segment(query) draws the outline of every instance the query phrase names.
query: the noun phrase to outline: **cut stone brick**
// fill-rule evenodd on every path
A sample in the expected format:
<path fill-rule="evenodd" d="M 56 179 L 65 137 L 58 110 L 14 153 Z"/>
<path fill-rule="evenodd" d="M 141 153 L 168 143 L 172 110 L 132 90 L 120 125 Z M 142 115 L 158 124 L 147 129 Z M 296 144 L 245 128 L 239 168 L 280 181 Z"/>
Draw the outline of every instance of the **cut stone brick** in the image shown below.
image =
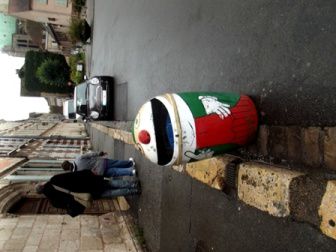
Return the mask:
<path fill-rule="evenodd" d="M 29 246 L 25 246 L 22 252 L 37 252 L 38 250 L 38 246 L 34 246 L 28 245 Z"/>
<path fill-rule="evenodd" d="M 328 128 L 325 130 L 324 147 L 324 162 L 327 168 L 329 169 L 336 170 L 336 127 L 332 127 L 334 128 Z"/>
<path fill-rule="evenodd" d="M 320 225 L 320 218 L 318 214 L 318 210 L 322 200 L 324 194 L 326 189 L 326 180 L 317 176 L 312 177 L 304 176 L 300 176 L 292 180 L 290 187 L 290 209 L 291 215 L 295 220 L 307 222 L 312 224 L 317 227 Z"/>
<path fill-rule="evenodd" d="M 82 236 L 81 239 L 81 243 L 80 247 L 81 251 L 90 250 L 92 250 L 103 249 L 103 245 L 102 240 L 100 237 L 88 236 Z"/>
<path fill-rule="evenodd" d="M 25 240 L 17 239 L 11 239 L 7 241 L 4 245 L 4 251 L 19 251 L 23 250 L 24 246 L 26 241 Z"/>
<path fill-rule="evenodd" d="M 79 241 L 78 239 L 76 240 L 71 240 L 61 241 L 60 244 L 59 248 L 59 252 L 70 252 L 79 251 Z"/>
<path fill-rule="evenodd" d="M 284 127 L 277 126 L 273 126 L 269 128 L 269 149 L 270 153 L 269 154 L 277 158 L 283 159 L 287 159 L 287 147 L 286 149 L 287 143 L 287 139 L 286 128 Z"/>
<path fill-rule="evenodd" d="M 80 227 L 80 216 L 78 216 L 74 218 L 69 216 L 65 216 L 63 222 L 62 228 L 63 230 L 68 229 L 79 229 Z"/>
<path fill-rule="evenodd" d="M 105 248 L 106 251 L 113 252 L 128 252 L 128 249 L 127 249 L 125 244 L 121 243 L 112 243 L 108 245 Z"/>
<path fill-rule="evenodd" d="M 117 243 L 122 243 L 123 241 L 121 237 L 119 236 L 114 236 L 109 233 L 105 233 L 107 234 L 103 234 L 102 238 L 103 237 L 104 244 Z"/>
<path fill-rule="evenodd" d="M 61 235 L 61 241 L 72 241 L 79 240 L 80 236 L 80 230 L 78 229 L 63 229 Z"/>
<path fill-rule="evenodd" d="M 18 219 L 19 218 L 2 218 L 4 219 L 0 219 L 0 228 L 11 229 L 11 230 L 15 228 L 14 227 L 17 225 Z"/>
<path fill-rule="evenodd" d="M 303 129 L 303 142 L 302 146 L 303 152 L 303 162 L 307 165 L 311 166 L 312 167 L 319 167 L 321 164 L 321 159 L 322 153 L 320 149 L 320 136 L 323 132 L 319 129 L 321 128 L 314 127 L 310 127 L 306 129 Z"/>
<path fill-rule="evenodd" d="M 269 154 L 268 149 L 269 131 L 269 127 L 264 125 L 262 125 L 259 127 L 258 134 L 258 141 L 257 139 L 258 151 L 259 153 L 264 156 L 268 156 Z"/>
<path fill-rule="evenodd" d="M 319 214 L 321 217 L 321 221 L 320 228 L 324 234 L 334 239 L 336 239 L 336 180 L 331 180 L 333 181 L 328 181 L 327 188 L 322 200 L 319 210 Z"/>
<path fill-rule="evenodd" d="M 269 213 L 274 216 L 280 217 L 284 217 L 290 214 L 289 202 L 290 198 L 290 192 L 289 187 L 292 180 L 297 177 L 304 175 L 301 173 L 268 165 L 253 162 L 250 162 L 239 165 L 238 180 L 238 198 L 247 204 Z"/>
<path fill-rule="evenodd" d="M 22 251 L 23 249 L 25 244 L 25 240 L 19 239 L 11 239 L 7 241 L 4 245 L 4 251 Z"/>
<path fill-rule="evenodd" d="M 88 226 L 92 228 L 93 227 L 98 227 L 98 216 L 86 215 L 82 215 L 81 214 L 80 219 L 81 226 Z"/>
<path fill-rule="evenodd" d="M 298 163 L 302 162 L 302 136 L 301 129 L 298 127 L 293 127 L 295 126 L 291 127 L 287 127 L 286 131 L 287 137 L 287 152 L 289 161 L 296 163 Z"/>
<path fill-rule="evenodd" d="M 30 233 L 31 229 L 32 228 L 22 227 L 18 227 L 14 229 L 13 233 L 11 238 L 14 239 L 21 239 L 26 240 L 28 237 Z"/>
<path fill-rule="evenodd" d="M 46 223 L 35 223 L 33 227 L 31 232 L 37 234 L 42 234 L 44 232 L 46 225 Z"/>
<path fill-rule="evenodd" d="M 42 237 L 42 233 L 30 233 L 29 237 L 26 243 L 26 245 L 33 246 L 38 246 L 40 242 Z"/>
<path fill-rule="evenodd" d="M 54 251 L 58 249 L 59 245 L 59 235 L 58 233 L 51 236 L 52 235 L 47 235 L 43 234 L 42 238 L 39 245 L 39 249 L 43 250 Z"/>
<path fill-rule="evenodd" d="M 186 173 L 195 179 L 201 182 L 206 184 L 211 187 L 219 190 L 223 190 L 225 186 L 225 182 L 226 180 L 225 175 L 228 164 L 237 158 L 233 156 L 226 155 L 224 156 L 220 156 L 207 159 L 195 162 L 187 163 L 186 166 Z"/>
<path fill-rule="evenodd" d="M 118 200 L 119 207 L 121 211 L 126 211 L 130 209 L 130 206 L 126 200 L 125 197 L 121 196 L 119 197 L 117 197 L 117 202 Z"/>
<path fill-rule="evenodd" d="M 85 226 L 81 227 L 81 236 L 95 236 L 100 237 L 101 235 L 100 229 L 97 227 L 96 227 Z"/>
<path fill-rule="evenodd" d="M 107 227 L 115 225 L 117 223 L 116 218 L 114 214 L 115 213 L 106 213 L 106 214 L 99 216 L 99 220 L 102 228 L 103 225 L 103 227 Z M 115 203 L 115 200 L 114 201 Z"/>
<path fill-rule="evenodd" d="M 63 222 L 64 216 L 60 215 L 52 216 L 54 215 L 49 215 L 48 218 L 48 223 L 47 223 L 48 225 L 53 224 L 59 224 Z"/>
<path fill-rule="evenodd" d="M 0 241 L 5 241 L 9 239 L 12 234 L 12 230 L 2 229 L 0 231 Z"/>

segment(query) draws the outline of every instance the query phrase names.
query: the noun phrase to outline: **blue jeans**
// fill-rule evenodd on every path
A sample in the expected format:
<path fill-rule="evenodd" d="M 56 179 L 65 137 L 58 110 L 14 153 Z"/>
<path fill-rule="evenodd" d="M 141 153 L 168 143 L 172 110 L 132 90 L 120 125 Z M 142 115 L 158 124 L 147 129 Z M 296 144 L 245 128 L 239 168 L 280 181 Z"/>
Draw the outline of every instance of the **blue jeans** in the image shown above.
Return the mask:
<path fill-rule="evenodd" d="M 137 188 L 137 182 L 118 179 L 114 180 L 113 178 L 112 180 L 108 182 L 108 189 L 107 189 L 102 193 L 101 197 L 104 198 L 111 198 L 119 196 L 125 196 L 135 194 L 136 194 L 140 191 Z"/>
<path fill-rule="evenodd" d="M 133 175 L 132 170 L 133 172 L 133 166 L 132 168 L 133 163 L 131 161 L 127 160 L 119 160 L 107 159 L 105 173 L 104 171 L 104 176 L 109 177 L 127 176 L 131 176 Z"/>

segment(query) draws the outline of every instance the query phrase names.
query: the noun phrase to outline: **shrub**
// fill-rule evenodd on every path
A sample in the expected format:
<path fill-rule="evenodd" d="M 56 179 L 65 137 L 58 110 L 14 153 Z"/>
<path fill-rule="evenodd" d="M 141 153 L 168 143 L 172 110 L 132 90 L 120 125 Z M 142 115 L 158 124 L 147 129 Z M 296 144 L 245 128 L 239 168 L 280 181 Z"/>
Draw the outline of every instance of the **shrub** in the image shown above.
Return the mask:
<path fill-rule="evenodd" d="M 77 64 L 79 63 L 83 63 L 85 59 L 85 54 L 83 53 L 78 53 L 80 54 L 72 55 L 71 55 L 69 59 L 70 71 L 70 77 L 71 81 L 77 84 L 81 83 L 84 79 L 84 71 L 80 72 L 81 71 L 77 71 Z M 85 70 L 85 65 L 84 68 Z"/>
<path fill-rule="evenodd" d="M 69 29 L 69 36 L 73 43 L 75 43 L 79 41 L 84 43 L 90 38 L 91 34 L 91 29 L 89 25 L 86 20 L 79 19 L 77 18 L 73 18 L 70 24 Z"/>
<path fill-rule="evenodd" d="M 69 78 L 70 71 L 69 70 L 69 66 L 56 59 L 47 59 L 39 66 L 36 72 L 36 76 L 38 77 L 40 81 L 48 85 L 64 86 L 67 85 Z"/>

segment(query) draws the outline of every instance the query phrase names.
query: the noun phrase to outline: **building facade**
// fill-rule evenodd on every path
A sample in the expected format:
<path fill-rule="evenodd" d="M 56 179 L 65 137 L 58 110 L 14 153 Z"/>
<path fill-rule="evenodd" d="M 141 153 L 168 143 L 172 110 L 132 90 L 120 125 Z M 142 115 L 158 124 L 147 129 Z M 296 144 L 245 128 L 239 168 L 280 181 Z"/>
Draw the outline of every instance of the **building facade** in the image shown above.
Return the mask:
<path fill-rule="evenodd" d="M 5 186 L 7 187 L 13 184 L 19 183 L 28 187 L 39 181 L 43 181 L 47 180 L 52 176 L 63 171 L 60 164 L 65 160 L 71 160 L 84 151 L 91 149 L 91 145 L 83 123 L 79 122 L 61 122 L 58 115 L 41 114 L 40 116 L 36 115 L 30 119 L 18 122 L 0 122 L 0 188 Z M 17 202 L 17 198 L 7 202 L 8 209 Z"/>
<path fill-rule="evenodd" d="M 12 33 L 13 35 L 16 31 L 16 18 L 9 16 L 3 13 L 0 13 L 0 48 L 2 48 L 6 46 L 11 46 L 12 42 Z"/>
<path fill-rule="evenodd" d="M 51 51 L 56 51 L 60 50 L 64 55 L 69 55 L 72 45 L 68 35 L 68 31 L 72 16 L 75 15 L 73 12 L 72 4 L 70 0 L 9 0 L 8 9 L 9 15 L 16 17 L 23 20 L 28 20 L 36 22 L 45 25 L 45 30 L 49 33 L 50 37 L 45 37 L 45 45 L 47 50 L 52 49 Z M 56 47 L 52 42 L 57 43 L 58 47 Z"/>

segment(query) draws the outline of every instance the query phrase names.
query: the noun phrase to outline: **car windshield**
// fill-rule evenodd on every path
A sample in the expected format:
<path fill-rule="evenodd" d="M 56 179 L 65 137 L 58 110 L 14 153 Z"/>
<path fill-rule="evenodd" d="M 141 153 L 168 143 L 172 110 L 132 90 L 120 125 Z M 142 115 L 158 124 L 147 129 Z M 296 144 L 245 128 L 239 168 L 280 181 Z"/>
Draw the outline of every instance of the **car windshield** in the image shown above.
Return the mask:
<path fill-rule="evenodd" d="M 87 83 L 83 83 L 79 85 L 75 88 L 76 107 L 80 107 L 82 105 L 87 105 L 86 95 Z"/>
<path fill-rule="evenodd" d="M 101 110 L 102 98 L 102 87 L 99 85 L 88 84 L 88 103 L 90 110 L 96 110 L 100 111 Z"/>

